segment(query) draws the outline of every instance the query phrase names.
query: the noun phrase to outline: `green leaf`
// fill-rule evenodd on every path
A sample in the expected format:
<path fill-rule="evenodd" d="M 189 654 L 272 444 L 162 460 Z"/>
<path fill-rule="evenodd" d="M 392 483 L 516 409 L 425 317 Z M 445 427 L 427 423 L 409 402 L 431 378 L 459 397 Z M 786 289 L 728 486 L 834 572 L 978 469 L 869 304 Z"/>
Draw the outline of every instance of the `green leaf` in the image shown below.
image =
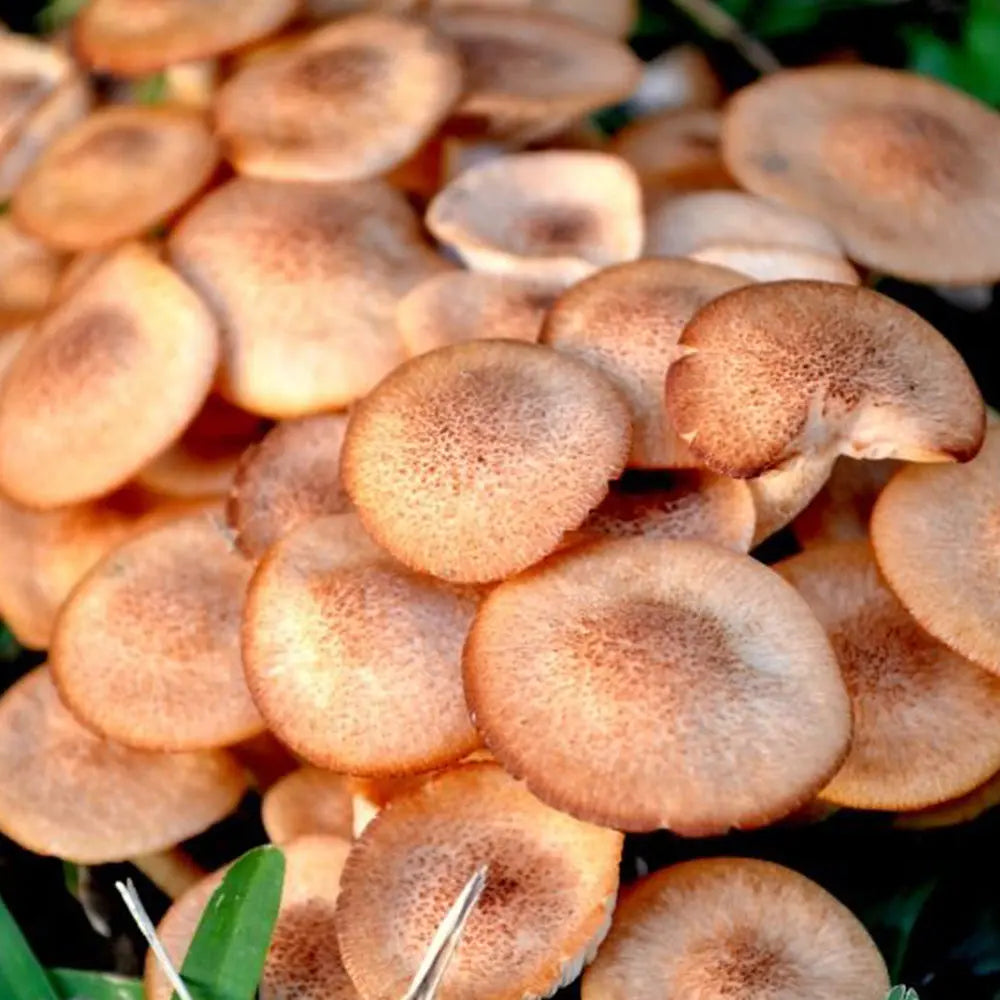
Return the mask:
<path fill-rule="evenodd" d="M 51 0 L 37 15 L 36 21 L 39 31 L 44 34 L 54 33 L 69 25 L 88 0 Z"/>
<path fill-rule="evenodd" d="M 879 943 L 885 956 L 891 979 L 897 979 L 901 972 L 909 943 L 919 916 L 937 884 L 937 878 L 931 878 L 917 885 L 905 888 L 867 908 L 864 913 L 864 922 Z"/>
<path fill-rule="evenodd" d="M 902 985 L 898 985 L 891 988 L 885 1000 L 919 1000 L 918 996 L 915 990 L 906 987 Z"/>
<path fill-rule="evenodd" d="M 161 72 L 134 81 L 132 85 L 133 97 L 136 103 L 147 105 L 161 104 L 166 100 L 168 92 L 168 86 L 166 74 Z"/>
<path fill-rule="evenodd" d="M 196 1000 L 251 1000 L 257 988 L 277 916 L 284 876 L 285 862 L 283 853 L 274 846 L 252 849 L 232 865 L 206 907 L 180 972 Z"/>
<path fill-rule="evenodd" d="M 42 967 L 37 960 L 7 907 L 0 898 L 0 996 L 5 1000 L 61 1000 Z"/>
<path fill-rule="evenodd" d="M 62 1000 L 144 1000 L 143 985 L 141 980 L 111 974 L 67 969 L 51 969 L 48 974 L 57 989 Z"/>

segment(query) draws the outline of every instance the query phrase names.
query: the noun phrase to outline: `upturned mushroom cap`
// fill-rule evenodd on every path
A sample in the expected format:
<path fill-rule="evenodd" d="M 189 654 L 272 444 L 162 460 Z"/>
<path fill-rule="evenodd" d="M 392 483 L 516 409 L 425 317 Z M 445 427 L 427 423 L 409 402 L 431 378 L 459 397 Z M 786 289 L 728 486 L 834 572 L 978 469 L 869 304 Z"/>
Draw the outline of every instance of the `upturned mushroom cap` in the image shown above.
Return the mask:
<path fill-rule="evenodd" d="M 800 455 L 846 454 L 859 458 L 898 458 L 922 462 L 968 461 L 981 447 L 985 421 L 984 405 L 974 380 L 956 350 L 928 323 L 902 305 L 870 289 L 823 282 L 785 281 L 751 285 L 727 294 L 704 306 L 687 325 L 680 344 L 690 352 L 669 369 L 666 388 L 668 409 L 678 431 L 705 464 L 719 473 L 750 478 Z"/>
<path fill-rule="evenodd" d="M 140 235 L 178 209 L 206 184 L 217 163 L 217 145 L 202 116 L 180 108 L 118 105 L 101 108 L 55 139 L 19 183 L 10 204 L 14 220 L 21 228 L 55 247 L 71 250 L 105 246 Z"/>
<path fill-rule="evenodd" d="M 884 961 L 864 926 L 849 910 L 817 884 L 794 871 L 766 861 L 724 857 L 683 862 L 661 870 L 639 882 L 619 906 L 609 935 L 582 983 L 582 1000 L 646 1000 L 739 997 L 743 1000 L 843 1000 L 883 1000 L 890 985 Z"/>
<path fill-rule="evenodd" d="M 479 744 L 466 707 L 461 680 L 462 647 L 481 595 L 471 588 L 458 588 L 409 571 L 381 550 L 366 536 L 355 514 L 321 518 L 302 525 L 272 546 L 258 568 L 248 594 L 243 630 L 243 660 L 250 691 L 269 728 L 298 755 L 319 766 L 344 773 L 390 775 L 429 770 L 460 759 Z"/>
<path fill-rule="evenodd" d="M 791 523 L 806 508 L 828 481 L 834 465 L 834 457 L 827 454 L 814 455 L 801 455 L 778 467 L 746 481 L 751 493 L 756 511 L 756 524 L 753 543 L 754 547 Z"/>
<path fill-rule="evenodd" d="M 14 684 L 0 699 L 0 831 L 28 849 L 84 864 L 99 864 L 163 850 L 204 830 L 227 815 L 237 804 L 245 788 L 245 776 L 232 757 L 220 750 L 161 755 L 127 748 L 97 736 L 77 722 L 60 701 L 46 669 L 38 668 Z"/>
<path fill-rule="evenodd" d="M 812 797 L 833 775 L 846 754 L 851 728 L 850 705 L 829 641 L 804 600 L 775 573 L 746 556 L 700 542 L 635 538 L 597 543 L 566 552 L 497 587 L 483 602 L 466 643 L 464 670 L 467 699 L 488 748 L 544 801 L 579 817 L 634 832 L 666 827 L 687 836 L 721 833 L 732 827 L 760 826 L 785 815 Z"/>
<path fill-rule="evenodd" d="M 217 127 L 228 157 L 241 173 L 282 180 L 343 181 L 375 176 L 404 161 L 430 136 L 459 98 L 463 84 L 462 67 L 456 47 L 425 25 L 402 18 L 375 13 L 351 17 L 320 28 L 287 49 L 243 68 L 221 88 L 215 107 Z"/>
<path fill-rule="evenodd" d="M 607 493 L 609 481 L 621 474 L 629 447 L 630 423 L 626 403 L 604 376 L 583 363 L 544 347 L 520 342 L 483 340 L 445 347 L 405 363 L 354 409 L 348 429 L 341 462 L 345 487 L 373 538 L 410 567 L 457 582 L 489 582 L 522 570 L 557 548 L 565 532 L 577 528 Z"/>
<path fill-rule="evenodd" d="M 433 276 L 411 290 L 398 304 L 396 318 L 403 344 L 409 356 L 415 356 L 447 345 L 475 339 L 509 339 L 533 342 L 538 340 L 546 313 L 564 287 L 561 282 L 466 271 L 456 271 Z"/>
<path fill-rule="evenodd" d="M 158 526 L 118 546 L 100 561 L 76 587 L 57 619 L 50 657 L 51 674 L 65 703 L 87 726 L 115 741 L 142 749 L 184 750 L 233 744 L 265 728 L 247 692 L 241 664 L 239 637 L 244 595 L 253 568 L 231 547 L 220 515 L 198 514 Z"/>
<path fill-rule="evenodd" d="M 545 806 L 494 763 L 462 765 L 393 800 L 392 805 L 373 820 L 351 852 L 343 872 L 336 919 L 343 960 L 361 995 L 367 997 L 402 996 L 419 966 L 437 926 L 471 874 L 481 866 L 488 865 L 485 890 L 471 914 L 438 993 L 439 1000 L 519 1000 L 550 995 L 560 985 L 571 980 L 605 934 L 618 887 L 618 867 L 623 838 L 620 833 L 581 822 Z"/>
<path fill-rule="evenodd" d="M 398 299 L 420 281 L 446 267 L 422 240 L 416 216 L 402 195 L 378 180 L 338 185 L 275 182 L 243 178 L 228 182 L 205 197 L 171 234 L 168 250 L 175 265 L 215 308 L 222 321 L 223 345 L 220 392 L 248 411 L 274 417 L 291 417 L 344 406 L 365 394 L 404 358 L 394 321 Z"/>
<path fill-rule="evenodd" d="M 115 252 L 85 282 L 47 314 L 9 368 L 0 390 L 0 487 L 9 497 L 27 506 L 51 508 L 99 496 L 122 484 L 176 438 L 199 410 L 213 381 L 219 350 L 218 334 L 212 317 L 197 295 L 148 249 L 132 243 Z"/>
<path fill-rule="evenodd" d="M 749 279 L 735 272 L 679 258 L 640 260 L 605 269 L 570 287 L 559 297 L 546 318 L 541 341 L 596 368 L 610 379 L 629 402 L 633 427 L 632 446 L 627 465 L 638 468 L 683 468 L 700 464 L 676 432 L 667 412 L 662 383 L 671 364 L 681 356 L 677 345 L 687 323 L 703 305 L 722 294 L 747 284 Z"/>
<path fill-rule="evenodd" d="M 773 74 L 738 93 L 727 106 L 723 134 L 723 154 L 730 170 L 743 186 L 821 219 L 835 230 L 852 258 L 868 266 L 920 282 L 969 283 L 995 280 L 1000 274 L 1000 115 L 969 96 L 923 76 L 868 66 L 843 65 L 791 70 Z"/>
<path fill-rule="evenodd" d="M 71 72 L 71 62 L 67 55 L 56 47 L 34 38 L 8 31 L 0 27 L 0 159 L 15 141 L 18 131 L 47 98 Z"/>
<path fill-rule="evenodd" d="M 940 643 L 922 629 L 881 579 L 867 539 L 814 548 L 784 561 L 774 568 L 803 595 L 828 633 L 853 702 L 854 733 L 850 752 L 839 772 L 822 792 L 822 797 L 837 804 L 866 809 L 915 809 L 934 805 L 968 792 L 1000 769 L 1000 731 L 995 723 L 1000 710 L 1000 680 Z"/>
<path fill-rule="evenodd" d="M 60 255 L 39 241 L 18 229 L 8 216 L 0 216 L 0 324 L 8 326 L 33 317 L 45 309 L 52 295 L 63 261 Z"/>
<path fill-rule="evenodd" d="M 759 281 L 773 281 L 793 279 L 820 280 L 856 285 L 860 283 L 860 276 L 843 257 L 802 247 L 762 244 L 757 245 L 745 242 L 720 242 L 709 244 L 689 254 L 692 259 L 727 268 L 747 275 Z"/>
<path fill-rule="evenodd" d="M 997 530 L 1000 501 L 1000 428 L 991 423 L 982 452 L 969 465 L 934 468 L 917 466 L 902 469 L 888 484 L 876 502 L 871 519 L 872 539 L 879 565 L 892 589 L 920 624 L 943 643 L 992 672 L 1000 675 L 1000 590 L 994 585 L 1000 571 L 1000 541 Z"/>
<path fill-rule="evenodd" d="M 314 834 L 334 835 L 349 840 L 353 837 L 353 816 L 352 793 L 344 776 L 313 767 L 301 767 L 284 776 L 263 793 L 261 807 L 262 822 L 268 837 L 274 844 L 285 845 L 303 836 Z"/>
<path fill-rule="evenodd" d="M 239 48 L 272 33 L 296 13 L 296 0 L 219 0 L 207 5 L 198 0 L 91 0 L 75 19 L 73 40 L 80 57 L 95 70 L 122 76 L 136 76 L 154 72 L 175 63 L 204 58 Z"/>
<path fill-rule="evenodd" d="M 472 269 L 561 281 L 568 284 L 608 265 L 638 258 L 642 248 L 643 228 L 640 186 L 632 169 L 621 159 L 602 152 L 553 150 L 504 156 L 466 170 L 444 188 L 431 203 L 426 216 L 427 226 L 440 241 L 451 246 Z"/>

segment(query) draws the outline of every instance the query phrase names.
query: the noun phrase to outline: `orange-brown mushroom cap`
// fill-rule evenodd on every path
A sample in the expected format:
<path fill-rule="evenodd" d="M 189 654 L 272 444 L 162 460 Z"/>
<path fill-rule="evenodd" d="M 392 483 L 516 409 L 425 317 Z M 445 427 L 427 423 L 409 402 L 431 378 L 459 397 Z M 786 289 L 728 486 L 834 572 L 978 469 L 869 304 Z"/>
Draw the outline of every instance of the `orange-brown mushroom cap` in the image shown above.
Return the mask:
<path fill-rule="evenodd" d="M 890 982 L 884 960 L 862 923 L 824 888 L 790 869 L 766 861 L 724 857 L 689 861 L 660 870 L 639 882 L 617 908 L 611 932 L 582 982 L 582 1000 L 713 1000 L 732 997 L 746 1000 L 884 1000 Z"/>
<path fill-rule="evenodd" d="M 381 383 L 353 412 L 344 445 L 341 469 L 345 485 L 372 537 L 407 565 L 443 578 L 463 582 L 489 582 L 519 571 L 558 548 L 564 532 L 577 528 L 608 491 L 608 481 L 620 475 L 629 448 L 630 424 L 626 403 L 603 375 L 581 362 L 544 347 L 521 342 L 484 340 L 453 345 L 410 360 Z"/>
<path fill-rule="evenodd" d="M 787 281 L 752 285 L 726 294 L 703 307 L 687 325 L 680 344 L 690 352 L 669 369 L 666 388 L 668 408 L 679 433 L 708 467 L 728 475 L 750 478 L 800 455 L 847 454 L 861 458 L 899 458 L 917 461 L 968 461 L 981 447 L 985 421 L 984 403 L 973 379 L 958 353 L 931 325 L 902 305 L 869 289 L 816 281 Z"/>
<path fill-rule="evenodd" d="M 220 750 L 161 755 L 124 747 L 97 736 L 79 724 L 61 703 L 47 670 L 40 668 L 23 677 L 0 698 L 0 831 L 28 849 L 84 864 L 98 864 L 162 850 L 203 831 L 229 813 L 242 796 L 247 779 L 232 757 Z"/>
<path fill-rule="evenodd" d="M 991 423 L 981 454 L 964 466 L 904 468 L 893 477 L 875 503 L 871 521 L 872 540 L 880 567 L 892 589 L 920 624 L 943 643 L 992 672 L 1000 675 L 1000 589 L 996 585 L 1000 570 L 1000 428 Z"/>
<path fill-rule="evenodd" d="M 0 160 L 16 141 L 18 131 L 47 98 L 71 73 L 71 60 L 58 47 L 28 36 L 11 32 L 0 26 Z"/>
<path fill-rule="evenodd" d="M 0 391 L 0 486 L 14 501 L 44 509 L 96 497 L 122 484 L 181 433 L 200 408 L 214 377 L 219 349 L 216 325 L 200 298 L 146 248 L 128 244 L 116 252 L 67 298 L 48 313 L 9 368 Z"/>
<path fill-rule="evenodd" d="M 18 225 L 51 245 L 70 250 L 106 246 L 143 233 L 181 207 L 209 180 L 217 161 L 217 145 L 202 115 L 177 108 L 120 105 L 101 108 L 55 139 L 22 179 L 12 197 L 11 210 Z"/>
<path fill-rule="evenodd" d="M 353 816 L 352 793 L 344 776 L 321 769 L 305 766 L 288 773 L 267 789 L 262 795 L 261 816 L 265 831 L 272 842 L 281 845 L 289 843 L 302 836 L 313 834 L 323 834 L 337 836 L 350 840 L 353 835 Z"/>
<path fill-rule="evenodd" d="M 426 217 L 427 226 L 439 240 L 452 246 L 472 269 L 573 282 L 601 267 L 637 258 L 642 250 L 643 230 L 640 189 L 636 176 L 624 160 L 602 152 L 553 150 L 504 156 L 467 169 L 445 187 L 430 204 Z"/>
<path fill-rule="evenodd" d="M 281 180 L 341 181 L 376 176 L 404 161 L 428 138 L 458 100 L 463 83 L 461 62 L 455 45 L 420 22 L 376 13 L 342 19 L 312 32 L 301 41 L 241 69 L 220 89 L 215 106 L 217 128 L 228 156 L 241 173 Z"/>
<path fill-rule="evenodd" d="M 917 281 L 968 284 L 1000 278 L 1000 115 L 969 96 L 926 77 L 876 67 L 840 65 L 791 70 L 774 74 L 739 92 L 727 106 L 723 131 L 723 153 L 729 169 L 745 187 L 816 217 L 834 228 L 852 258 L 871 267 Z"/>
<path fill-rule="evenodd" d="M 353 849 L 344 868 L 336 919 L 343 960 L 362 997 L 401 997 L 418 968 L 437 926 L 472 873 L 487 864 L 486 888 L 470 916 L 437 995 L 440 1000 L 519 1000 L 550 995 L 559 985 L 575 977 L 580 966 L 603 937 L 616 896 L 622 834 L 587 824 L 545 806 L 494 763 L 462 765 L 397 798 L 373 820 Z"/>
<path fill-rule="evenodd" d="M 679 258 L 639 260 L 607 268 L 570 287 L 559 297 L 546 318 L 541 341 L 598 369 L 614 383 L 630 404 L 633 428 L 632 446 L 628 462 L 631 468 L 672 468 L 696 466 L 700 463 L 677 434 L 667 412 L 663 386 L 667 370 L 680 355 L 678 343 L 685 326 L 698 309 L 716 297 L 748 283 L 748 278 L 731 271 Z"/>
<path fill-rule="evenodd" d="M 776 244 L 755 244 L 744 241 L 709 243 L 690 254 L 691 259 L 731 269 L 760 281 L 771 281 L 797 279 L 830 281 L 855 285 L 860 283 L 860 277 L 847 260 L 840 256 L 803 247 L 792 247 Z"/>
<path fill-rule="evenodd" d="M 820 546 L 781 562 L 774 568 L 800 592 L 827 631 L 852 698 L 854 731 L 851 749 L 840 771 L 824 789 L 821 797 L 840 805 L 871 809 L 917 809 L 955 798 L 980 784 L 1000 768 L 1000 730 L 995 723 L 1000 711 L 1000 677 L 993 676 L 931 637 L 913 619 L 881 578 L 868 542 L 864 540 Z"/>
<path fill-rule="evenodd" d="M 637 538 L 600 542 L 563 553 L 497 587 L 481 606 L 466 644 L 464 672 L 468 702 L 490 751 L 545 801 L 582 818 L 637 832 L 665 827 L 691 836 L 765 824 L 786 814 L 812 797 L 831 777 L 846 754 L 851 728 L 850 704 L 829 641 L 802 598 L 773 572 L 742 554 L 700 542 Z"/>
<path fill-rule="evenodd" d="M 346 514 L 310 521 L 275 543 L 259 565 L 248 594 L 243 631 L 243 659 L 250 691 L 270 729 L 297 754 L 316 765 L 343 773 L 389 775 L 428 770 L 459 760 L 479 744 L 465 704 L 461 678 L 462 647 L 480 597 L 472 588 L 458 588 L 408 570 L 378 548 L 364 532 L 356 515 Z"/>
<path fill-rule="evenodd" d="M 45 309 L 51 299 L 63 262 L 62 257 L 46 245 L 18 229 L 8 216 L 0 216 L 0 324 L 7 326 L 36 315 Z"/>
<path fill-rule="evenodd" d="M 626 37 L 638 16 L 636 0 L 428 0 L 431 10 L 447 10 L 453 7 L 506 9 L 516 11 L 530 8 L 573 19 L 605 34 L 617 37 Z M 394 3 L 402 3 L 410 7 L 414 6 L 413 0 L 388 0 Z"/>

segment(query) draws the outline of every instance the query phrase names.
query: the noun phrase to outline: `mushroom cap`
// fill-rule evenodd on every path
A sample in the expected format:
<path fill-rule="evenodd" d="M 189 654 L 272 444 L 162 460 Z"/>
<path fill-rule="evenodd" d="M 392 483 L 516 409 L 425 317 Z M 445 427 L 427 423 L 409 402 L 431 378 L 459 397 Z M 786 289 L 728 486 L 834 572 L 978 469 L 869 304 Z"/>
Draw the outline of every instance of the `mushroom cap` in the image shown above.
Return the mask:
<path fill-rule="evenodd" d="M 432 276 L 414 288 L 398 303 L 396 318 L 405 350 L 410 357 L 455 343 L 477 339 L 509 339 L 533 342 L 538 340 L 546 313 L 564 287 L 561 282 L 468 271 L 455 271 Z"/>
<path fill-rule="evenodd" d="M 515 341 L 482 340 L 453 345 L 410 360 L 388 377 L 353 410 L 344 445 L 341 470 L 346 489 L 375 540 L 410 567 L 458 582 L 489 582 L 522 570 L 557 548 L 565 532 L 578 527 L 607 493 L 609 481 L 621 473 L 629 447 L 630 423 L 626 403 L 604 376 L 583 363 L 542 346 Z"/>
<path fill-rule="evenodd" d="M 269 728 L 298 755 L 320 767 L 351 774 L 392 775 L 429 770 L 459 760 L 479 743 L 466 708 L 461 679 L 462 647 L 481 595 L 409 571 L 377 547 L 365 534 L 356 515 L 345 513 L 304 523 L 273 545 L 259 565 L 248 594 L 243 629 L 243 660 L 250 691 Z"/>
<path fill-rule="evenodd" d="M 702 542 L 633 538 L 600 542 L 565 552 L 494 589 L 481 606 L 466 644 L 464 671 L 467 700 L 489 750 L 546 802 L 579 817 L 632 832 L 667 828 L 686 835 L 705 835 L 767 824 L 809 800 L 833 775 L 846 754 L 851 730 L 850 703 L 827 637 L 802 598 L 775 573 L 744 555 Z"/>
<path fill-rule="evenodd" d="M 218 335 L 212 316 L 195 293 L 145 247 L 131 243 L 118 250 L 66 299 L 48 313 L 11 365 L 0 388 L 0 488 L 17 503 L 42 508 L 59 506 L 99 496 L 121 485 L 178 436 L 200 408 L 212 384 L 219 352 Z"/>
<path fill-rule="evenodd" d="M 581 22 L 593 29 L 614 37 L 626 37 L 638 17 L 636 0 L 430 0 L 431 10 L 447 10 L 454 7 L 504 9 L 512 12 L 530 8 Z"/>
<path fill-rule="evenodd" d="M 987 811 L 1000 805 L 1000 772 L 992 776 L 985 782 L 965 795 L 925 809 L 903 812 L 896 816 L 892 822 L 895 829 L 915 830 L 939 829 L 972 821 Z"/>
<path fill-rule="evenodd" d="M 467 169 L 445 187 L 430 204 L 425 220 L 429 230 L 442 242 L 450 245 L 472 269 L 561 281 L 568 284 L 611 264 L 637 259 L 642 249 L 643 231 L 641 192 L 636 175 L 624 160 L 602 152 L 552 150 L 503 156 Z"/>
<path fill-rule="evenodd" d="M 811 549 L 784 561 L 774 568 L 801 593 L 828 634 L 853 702 L 854 732 L 851 749 L 841 769 L 822 792 L 823 799 L 854 808 L 891 810 L 916 809 L 938 804 L 968 792 L 1000 769 L 1000 731 L 995 723 L 1000 710 L 1000 680 L 932 638 L 914 620 L 880 577 L 869 543 L 864 539 Z"/>
<path fill-rule="evenodd" d="M 205 58 L 239 48 L 270 34 L 291 18 L 299 7 L 295 0 L 215 0 L 210 5 L 197 0 L 91 0 L 74 20 L 74 47 L 84 62 L 96 70 L 121 76 L 137 76 L 154 72 L 176 63 Z"/>
<path fill-rule="evenodd" d="M 829 479 L 835 460 L 833 456 L 826 454 L 814 455 L 800 455 L 778 467 L 746 481 L 751 493 L 756 511 L 756 525 L 753 542 L 754 547 L 791 523 L 808 505 L 822 489 Z"/>
<path fill-rule="evenodd" d="M 723 152 L 728 168 L 743 186 L 823 220 L 835 230 L 852 258 L 873 268 L 921 282 L 968 283 L 996 280 L 1000 273 L 1000 115 L 969 96 L 923 76 L 869 66 L 840 65 L 791 70 L 773 74 L 736 94 L 726 108 L 723 131 Z"/>
<path fill-rule="evenodd" d="M 143 233 L 178 209 L 207 183 L 217 164 L 217 145 L 203 117 L 195 112 L 172 107 L 114 105 L 99 109 L 56 138 L 22 178 L 12 197 L 11 210 L 16 224 L 52 246 L 72 250 L 106 246 Z"/>
<path fill-rule="evenodd" d="M 669 369 L 666 388 L 668 408 L 676 429 L 707 466 L 721 473 L 749 479 L 798 455 L 845 454 L 861 458 L 900 458 L 915 461 L 967 461 L 980 450 L 986 415 L 979 390 L 957 351 L 930 324 L 902 305 L 870 289 L 815 281 L 787 281 L 748 285 L 705 305 L 687 325 L 680 344 L 690 352 Z"/>
<path fill-rule="evenodd" d="M 721 102 L 724 96 L 723 85 L 704 50 L 691 42 L 673 46 L 644 62 L 641 81 L 626 102 L 626 110 L 632 113 L 633 121 L 654 119 L 665 113 L 712 109 Z M 717 146 L 718 130 L 712 140 Z"/>
<path fill-rule="evenodd" d="M 28 849 L 83 864 L 99 864 L 163 850 L 205 830 L 228 814 L 237 804 L 246 786 L 245 775 L 231 756 L 219 750 L 169 754 L 152 753 L 124 747 L 96 735 L 78 723 L 60 701 L 46 669 L 40 667 L 16 682 L 0 699 L 0 831 Z"/>
<path fill-rule="evenodd" d="M 1000 675 L 1000 591 L 995 584 L 1000 574 L 1000 538 L 997 533 L 1000 468 L 1000 427 L 990 424 L 982 452 L 969 465 L 934 468 L 914 466 L 903 469 L 894 476 L 876 501 L 871 520 L 871 534 L 878 562 L 891 588 L 921 625 L 943 643 L 992 672 Z"/>
<path fill-rule="evenodd" d="M 698 309 L 718 296 L 749 283 L 747 278 L 732 271 L 679 258 L 638 260 L 602 270 L 565 290 L 547 314 L 541 341 L 598 369 L 614 383 L 629 403 L 633 427 L 632 447 L 627 465 L 636 468 L 683 468 L 701 464 L 677 434 L 667 412 L 663 386 L 667 370 L 680 356 L 678 344 L 685 326 Z"/>
<path fill-rule="evenodd" d="M 843 252 L 838 239 L 823 222 L 777 203 L 742 191 L 711 190 L 676 194 L 669 193 L 653 200 L 646 216 L 646 256 L 687 256 L 708 246 L 722 242 L 734 242 L 792 247 L 812 250 L 838 256 Z"/>
<path fill-rule="evenodd" d="M 173 751 L 228 745 L 250 737 L 264 728 L 247 690 L 240 656 L 240 629 L 243 601 L 253 568 L 231 547 L 221 516 L 204 513 L 178 519 L 145 532 L 113 549 L 79 582 L 58 616 L 52 643 L 49 666 L 63 701 L 78 718 L 97 732 L 126 745 L 142 749 Z"/>
<path fill-rule="evenodd" d="M 0 27 L 0 159 L 4 156 L 15 141 L 18 131 L 47 98 L 71 74 L 72 64 L 67 55 L 56 46 L 28 36 L 7 31 Z"/>
<path fill-rule="evenodd" d="M 337 928 L 344 963 L 363 997 L 403 996 L 439 924 L 471 873 L 487 864 L 486 888 L 469 918 L 438 993 L 439 1000 L 519 1000 L 548 995 L 578 973 L 580 960 L 602 940 L 616 896 L 622 834 L 581 822 L 545 806 L 494 763 L 478 763 L 459 766 L 398 797 L 371 822 L 353 848 L 343 872 L 337 910 Z"/>
<path fill-rule="evenodd" d="M 286 775 L 263 792 L 261 807 L 262 822 L 268 837 L 274 844 L 285 845 L 303 836 L 313 834 L 333 835 L 349 840 L 353 837 L 353 818 L 352 795 L 344 776 L 313 767 L 301 767 Z"/>
<path fill-rule="evenodd" d="M 862 923 L 840 902 L 814 882 L 789 869 L 761 860 L 722 857 L 684 862 L 661 870 L 639 881 L 617 909 L 610 934 L 582 982 L 582 1000 L 637 1000 L 739 997 L 743 1000 L 842 1000 L 883 1000 L 890 984 L 884 960 Z"/>
<path fill-rule="evenodd" d="M 840 256 L 803 247 L 791 247 L 778 244 L 758 244 L 734 241 L 709 244 L 690 254 L 691 259 L 727 268 L 747 275 L 759 281 L 774 281 L 794 279 L 819 280 L 855 285 L 860 284 L 860 277 L 847 260 Z"/>
<path fill-rule="evenodd" d="M 417 217 L 403 196 L 380 181 L 335 184 L 282 183 L 237 177 L 202 199 L 172 233 L 168 244 L 173 263 L 215 308 L 222 321 L 223 345 L 220 393 L 248 411 L 272 417 L 292 417 L 345 406 L 365 394 L 404 358 L 395 322 L 396 302 L 417 283 L 446 266 L 422 240 Z"/>
<path fill-rule="evenodd" d="M 8 326 L 32 317 L 43 311 L 49 303 L 63 264 L 62 256 L 33 237 L 19 230 L 8 216 L 0 216 L 0 324 Z"/>
<path fill-rule="evenodd" d="M 405 160 L 432 134 L 458 100 L 463 86 L 462 66 L 456 46 L 421 23 L 374 12 L 337 21 L 316 30 L 289 48 L 244 67 L 221 88 L 215 106 L 217 128 L 229 158 L 241 173 L 280 180 L 339 181 L 359 179 L 380 174 Z"/>
<path fill-rule="evenodd" d="M 613 484 L 607 496 L 570 537 L 574 540 L 590 540 L 639 536 L 650 538 L 701 540 L 747 553 L 753 540 L 756 513 L 752 494 L 747 482 L 692 469 L 667 474 L 627 477 Z"/>

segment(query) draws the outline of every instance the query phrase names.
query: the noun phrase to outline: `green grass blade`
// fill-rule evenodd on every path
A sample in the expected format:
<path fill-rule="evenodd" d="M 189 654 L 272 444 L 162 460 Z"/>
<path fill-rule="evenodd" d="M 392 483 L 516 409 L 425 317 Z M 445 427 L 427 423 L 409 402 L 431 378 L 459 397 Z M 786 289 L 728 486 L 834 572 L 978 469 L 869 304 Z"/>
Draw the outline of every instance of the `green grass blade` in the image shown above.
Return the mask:
<path fill-rule="evenodd" d="M 48 973 L 62 1000 L 143 1000 L 144 994 L 141 980 L 109 974 L 68 969 L 51 969 Z"/>
<path fill-rule="evenodd" d="M 285 862 L 283 853 L 275 847 L 261 847 L 250 851 L 232 865 L 206 907 L 180 971 L 195 1000 L 252 1000 L 258 985 L 277 916 L 284 876 Z"/>
<path fill-rule="evenodd" d="M 61 1000 L 43 968 L 37 960 L 10 912 L 0 898 L 0 996 L 6 1000 Z"/>

